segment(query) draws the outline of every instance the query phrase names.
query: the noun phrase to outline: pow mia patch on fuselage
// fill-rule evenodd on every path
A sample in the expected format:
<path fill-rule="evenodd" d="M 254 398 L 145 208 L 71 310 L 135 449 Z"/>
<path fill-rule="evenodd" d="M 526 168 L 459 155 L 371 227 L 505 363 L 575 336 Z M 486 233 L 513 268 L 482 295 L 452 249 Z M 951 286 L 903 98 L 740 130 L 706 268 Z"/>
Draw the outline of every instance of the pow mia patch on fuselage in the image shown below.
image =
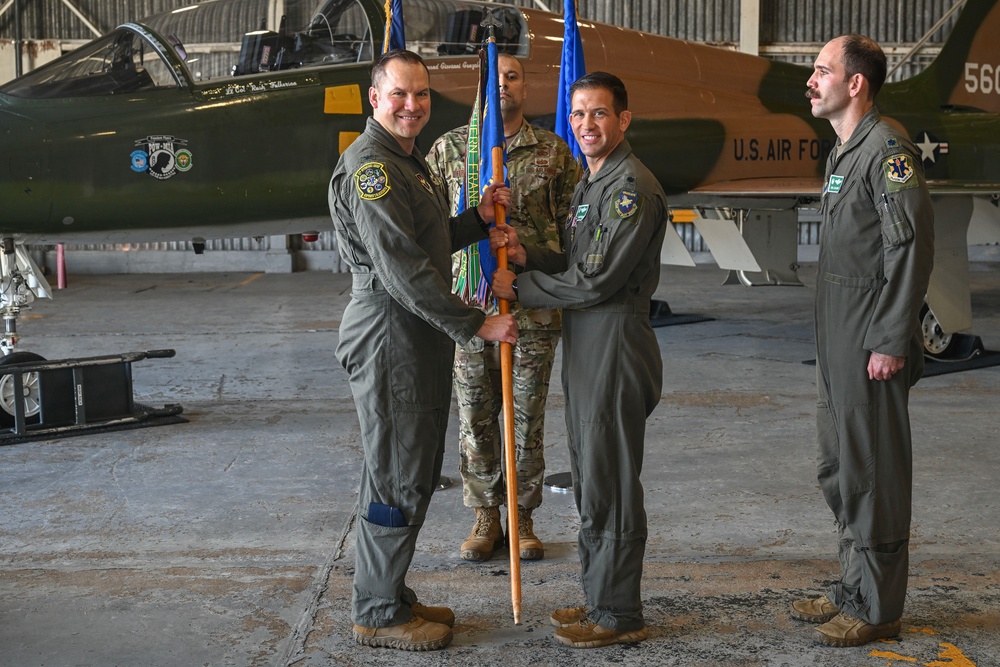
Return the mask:
<path fill-rule="evenodd" d="M 358 193 L 361 199 L 368 201 L 376 200 L 382 197 L 390 191 L 390 187 L 387 174 L 384 169 L 384 163 L 370 162 L 361 166 L 355 173 L 354 177 Z"/>
<path fill-rule="evenodd" d="M 886 179 L 887 191 L 893 192 L 908 188 L 915 187 L 919 184 L 918 180 L 913 178 L 914 174 L 914 169 L 909 156 L 905 154 L 897 154 L 886 159 L 884 163 L 884 170 Z"/>
<path fill-rule="evenodd" d="M 638 210 L 638 203 L 639 199 L 637 191 L 632 190 L 622 189 L 616 195 L 613 201 L 612 206 L 611 217 L 616 217 L 622 219 L 626 219 L 635 214 Z"/>

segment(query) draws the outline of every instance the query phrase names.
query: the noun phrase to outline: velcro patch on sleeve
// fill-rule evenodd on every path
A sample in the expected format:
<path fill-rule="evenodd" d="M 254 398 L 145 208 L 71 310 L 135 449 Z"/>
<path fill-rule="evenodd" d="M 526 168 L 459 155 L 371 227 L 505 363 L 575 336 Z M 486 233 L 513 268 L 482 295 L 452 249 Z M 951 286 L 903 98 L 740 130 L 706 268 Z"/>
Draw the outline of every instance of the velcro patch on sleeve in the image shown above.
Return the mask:
<path fill-rule="evenodd" d="M 895 192 L 903 189 L 915 187 L 919 186 L 919 179 L 915 177 L 914 168 L 912 162 L 912 158 L 906 154 L 896 154 L 885 159 L 884 164 L 884 172 L 886 180 L 886 185 L 888 192 Z"/>
<path fill-rule="evenodd" d="M 611 207 L 610 216 L 613 218 L 626 219 L 634 215 L 639 210 L 639 195 L 635 190 L 622 189 L 614 196 Z"/>
<path fill-rule="evenodd" d="M 370 201 L 379 199 L 387 194 L 390 190 L 389 180 L 383 163 L 370 162 L 363 165 L 355 172 L 354 177 L 357 191 L 362 200 Z"/>

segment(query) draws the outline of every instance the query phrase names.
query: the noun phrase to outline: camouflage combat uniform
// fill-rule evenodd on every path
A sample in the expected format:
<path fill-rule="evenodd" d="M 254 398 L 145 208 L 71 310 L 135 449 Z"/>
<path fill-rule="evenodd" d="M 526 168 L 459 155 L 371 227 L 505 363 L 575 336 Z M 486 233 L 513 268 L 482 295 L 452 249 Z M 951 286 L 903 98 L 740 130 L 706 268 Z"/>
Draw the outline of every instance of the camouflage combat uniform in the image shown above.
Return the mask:
<path fill-rule="evenodd" d="M 457 249 L 487 236 L 473 209 L 449 220 L 444 189 L 436 184 L 417 148 L 409 155 L 377 121 L 369 117 L 365 131 L 342 155 L 331 180 L 329 202 L 341 254 L 354 276 L 350 302 L 344 311 L 336 355 L 349 375 L 359 419 L 364 458 L 361 474 L 353 600 L 353 622 L 372 629 L 410 622 L 415 595 L 404 583 L 416 540 L 441 471 L 451 396 L 451 368 L 455 343 L 464 344 L 477 333 L 486 318 L 478 309 L 471 308 L 450 292 L 450 255 Z"/>
<path fill-rule="evenodd" d="M 819 483 L 838 524 L 841 574 L 827 595 L 841 611 L 875 626 L 900 619 L 907 587 L 908 547 L 911 513 L 912 459 L 908 401 L 910 387 L 920 378 L 924 367 L 919 317 L 933 262 L 933 213 L 918 151 L 872 109 L 863 117 L 847 142 L 838 145 L 828 160 L 821 207 L 822 220 L 816 303 L 816 329 L 818 388 Z M 871 352 L 906 358 L 904 368 L 887 380 L 870 380 L 866 371 Z"/>
<path fill-rule="evenodd" d="M 499 345 L 476 337 L 455 351 L 455 387 L 460 417 L 460 468 L 466 507 L 497 507 L 505 503 L 506 493 L 501 471 L 502 441 L 498 418 L 502 409 Z M 567 216 L 571 198 L 582 171 L 565 142 L 552 132 L 523 123 L 518 133 L 507 145 L 507 168 L 512 191 L 512 208 L 509 218 L 524 246 L 543 246 L 559 253 L 562 249 L 561 227 Z M 553 361 L 561 329 L 561 315 L 558 309 L 524 309 L 514 303 L 510 304 L 521 334 L 513 350 L 516 455 L 519 505 L 533 510 L 542 500 L 544 411 Z M 464 182 L 468 125 L 447 133 L 436 141 L 426 156 L 431 170 L 447 183 L 453 214 Z M 461 264 L 461 252 L 453 255 L 453 273 L 457 279 Z M 495 302 L 484 312 L 496 314 Z"/>
<path fill-rule="evenodd" d="M 520 301 L 529 306 L 563 308 L 563 356 L 562 379 L 566 402 L 566 420 L 575 498 L 581 519 L 578 541 L 588 618 L 603 627 L 624 633 L 644 628 L 640 590 L 647 525 L 640 474 L 642 468 L 646 419 L 661 399 L 662 363 L 659 345 L 649 319 L 650 300 L 659 283 L 661 246 L 667 229 L 667 201 L 660 184 L 634 155 L 626 139 L 607 156 L 597 174 L 586 172 L 573 197 L 571 217 L 566 222 L 566 254 L 558 255 L 527 247 L 527 270 L 516 278 Z"/>

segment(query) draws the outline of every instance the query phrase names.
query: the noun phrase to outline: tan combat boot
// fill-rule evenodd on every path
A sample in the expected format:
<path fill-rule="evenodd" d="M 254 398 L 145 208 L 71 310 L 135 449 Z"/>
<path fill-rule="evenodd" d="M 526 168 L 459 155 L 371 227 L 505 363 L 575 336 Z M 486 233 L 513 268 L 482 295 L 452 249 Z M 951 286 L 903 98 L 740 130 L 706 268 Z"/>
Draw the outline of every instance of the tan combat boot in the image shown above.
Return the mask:
<path fill-rule="evenodd" d="M 353 635 L 356 643 L 367 646 L 391 648 L 412 651 L 424 651 L 440 649 L 445 647 L 452 641 L 453 635 L 452 629 L 446 625 L 427 621 L 419 616 L 415 616 L 407 623 L 400 625 L 382 628 L 370 628 L 357 625 L 353 625 Z"/>
<path fill-rule="evenodd" d="M 576 648 L 595 648 L 612 644 L 623 643 L 634 643 L 644 641 L 648 638 L 648 629 L 644 627 L 637 630 L 627 631 L 618 631 L 598 625 L 585 618 L 574 625 L 558 628 L 554 634 L 556 639 L 563 644 Z"/>
<path fill-rule="evenodd" d="M 489 560 L 492 556 L 494 551 L 503 544 L 503 533 L 500 518 L 500 512 L 498 507 L 491 507 L 487 508 L 474 508 L 477 516 L 476 522 L 469 537 L 461 546 L 461 559 L 472 561 L 482 561 Z"/>
<path fill-rule="evenodd" d="M 544 554 L 544 549 L 542 543 L 533 532 L 533 522 L 531 516 L 532 510 L 518 506 L 518 520 L 519 554 L 521 559 L 528 560 L 538 560 L 543 558 Z"/>
<path fill-rule="evenodd" d="M 889 623 L 873 625 L 842 612 L 831 620 L 814 629 L 814 639 L 818 642 L 836 647 L 851 647 L 860 646 L 881 639 L 896 637 L 901 629 L 901 619 Z"/>
<path fill-rule="evenodd" d="M 820 624 L 825 623 L 831 620 L 840 613 L 837 606 L 830 601 L 825 594 L 817 598 L 811 598 L 794 601 L 792 605 L 791 617 L 808 622 Z"/>

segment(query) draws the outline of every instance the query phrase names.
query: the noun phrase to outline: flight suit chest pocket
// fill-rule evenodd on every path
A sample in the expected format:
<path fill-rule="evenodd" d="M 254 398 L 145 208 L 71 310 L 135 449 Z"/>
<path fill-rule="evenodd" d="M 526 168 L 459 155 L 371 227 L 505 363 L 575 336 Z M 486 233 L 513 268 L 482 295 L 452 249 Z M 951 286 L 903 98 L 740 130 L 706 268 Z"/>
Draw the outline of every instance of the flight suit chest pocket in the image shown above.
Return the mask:
<path fill-rule="evenodd" d="M 586 253 L 583 258 L 582 269 L 584 275 L 591 276 L 597 275 L 603 269 L 612 237 L 621 220 L 611 219 L 613 220 L 603 220 L 598 223 L 590 239 Z"/>
<path fill-rule="evenodd" d="M 835 174 L 830 177 L 823 195 L 823 205 L 821 210 L 827 212 L 828 218 L 831 222 L 835 222 L 838 215 L 843 215 L 847 210 L 855 196 L 855 191 L 857 183 L 856 179 L 846 178 Z"/>

